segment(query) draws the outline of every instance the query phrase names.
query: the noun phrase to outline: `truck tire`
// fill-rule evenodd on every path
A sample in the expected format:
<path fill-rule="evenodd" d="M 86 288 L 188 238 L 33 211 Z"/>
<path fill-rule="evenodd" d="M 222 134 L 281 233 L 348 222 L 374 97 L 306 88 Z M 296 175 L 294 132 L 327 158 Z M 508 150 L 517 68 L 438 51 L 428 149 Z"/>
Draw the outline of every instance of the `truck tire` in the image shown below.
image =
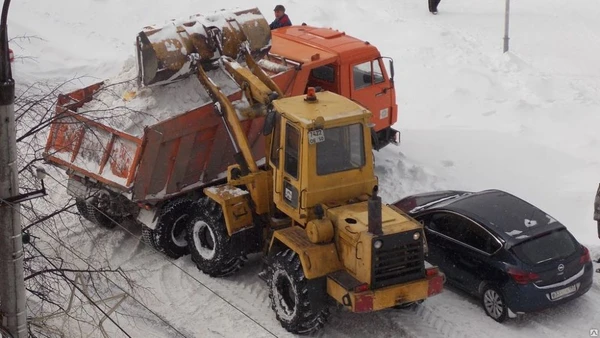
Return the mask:
<path fill-rule="evenodd" d="M 270 300 L 272 309 L 275 311 L 277 319 L 283 327 L 288 331 L 295 334 L 308 334 L 316 332 L 323 327 L 326 322 L 330 311 L 326 308 L 316 312 L 311 309 L 308 285 L 298 256 L 293 250 L 287 249 L 277 253 L 269 267 L 268 283 Z"/>
<path fill-rule="evenodd" d="M 172 258 L 178 258 L 188 253 L 188 247 L 186 237 L 188 223 L 190 219 L 190 215 L 193 210 L 193 201 L 186 198 L 182 198 L 170 201 L 161 208 L 158 222 L 154 230 L 147 228 L 146 232 L 150 231 L 150 235 L 152 240 L 151 244 L 159 251 Z"/>
<path fill-rule="evenodd" d="M 81 216 L 86 219 L 89 220 L 88 208 L 87 203 L 84 199 L 81 199 L 77 198 L 75 204 L 78 211 Z"/>
<path fill-rule="evenodd" d="M 115 228 L 120 223 L 122 219 L 119 217 L 111 217 L 97 207 L 90 203 L 87 203 L 87 212 L 88 216 L 87 219 L 93 223 L 100 226 L 104 228 L 111 229 Z"/>
<path fill-rule="evenodd" d="M 99 200 L 109 198 L 111 197 L 108 195 L 101 195 L 94 198 L 90 201 L 82 199 L 76 199 L 76 206 L 81 216 L 93 223 L 100 226 L 104 228 L 110 229 L 114 228 L 121 223 L 123 217 L 119 216 L 112 216 L 108 215 L 106 209 L 102 206 L 111 202 L 109 201 Z"/>
<path fill-rule="evenodd" d="M 197 214 L 190 221 L 187 233 L 187 241 L 192 260 L 196 265 L 199 270 L 212 277 L 225 277 L 233 274 L 241 269 L 246 259 L 240 248 L 236 248 L 227 233 L 224 217 L 221 206 L 211 199 L 207 197 L 203 197 L 196 205 Z"/>
<path fill-rule="evenodd" d="M 142 224 L 141 227 L 142 231 L 142 235 L 141 238 L 142 242 L 148 245 L 152 248 L 158 251 L 160 251 L 156 246 L 154 242 L 153 237 L 154 237 L 153 230 L 146 226 Z"/>

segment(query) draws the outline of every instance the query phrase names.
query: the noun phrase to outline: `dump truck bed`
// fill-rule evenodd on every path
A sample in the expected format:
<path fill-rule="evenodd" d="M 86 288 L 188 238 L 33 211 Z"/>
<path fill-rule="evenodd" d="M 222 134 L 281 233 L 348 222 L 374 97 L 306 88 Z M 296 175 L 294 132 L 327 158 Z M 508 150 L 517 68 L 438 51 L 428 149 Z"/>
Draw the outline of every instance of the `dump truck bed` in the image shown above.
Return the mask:
<path fill-rule="evenodd" d="M 155 202 L 207 184 L 223 176 L 228 166 L 234 163 L 233 156 L 234 151 L 220 117 L 214 113 L 213 103 L 197 79 L 192 77 L 168 85 L 138 90 L 133 65 L 118 76 L 108 81 L 95 84 L 59 97 L 56 108 L 57 120 L 52 123 L 45 151 L 45 158 L 50 162 L 70 170 L 74 173 L 100 182 L 127 195 L 134 201 Z M 264 159 L 264 139 L 260 137 L 264 118 L 242 120 L 242 125 L 247 135 L 256 159 Z M 241 105 L 248 104 L 235 82 L 221 70 L 209 71 L 211 77 L 234 104 Z M 279 74 L 284 78 L 289 78 L 288 71 Z M 275 78 L 280 75 L 270 72 Z"/>

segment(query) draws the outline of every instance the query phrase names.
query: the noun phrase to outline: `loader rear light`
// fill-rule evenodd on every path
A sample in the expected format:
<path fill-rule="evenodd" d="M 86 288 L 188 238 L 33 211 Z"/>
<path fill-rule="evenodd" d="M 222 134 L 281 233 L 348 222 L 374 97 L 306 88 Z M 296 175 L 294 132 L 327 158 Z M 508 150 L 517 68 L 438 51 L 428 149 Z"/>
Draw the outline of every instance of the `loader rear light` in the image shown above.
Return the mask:
<path fill-rule="evenodd" d="M 432 277 L 438 275 L 440 273 L 438 268 L 437 267 L 433 267 L 431 268 L 427 268 L 426 271 L 426 276 L 428 277 Z"/>
<path fill-rule="evenodd" d="M 445 275 L 442 273 L 438 273 L 438 274 L 430 278 L 428 278 L 428 297 L 439 294 L 443 291 L 443 286 L 445 282 Z"/>
<path fill-rule="evenodd" d="M 369 290 L 369 284 L 367 283 L 363 283 L 363 284 L 356 286 L 353 291 L 356 293 L 359 293 L 364 292 Z"/>
<path fill-rule="evenodd" d="M 355 301 L 354 312 L 359 313 L 369 312 L 373 311 L 373 298 L 374 298 L 372 294 L 368 293 L 368 294 L 361 295 L 357 295 L 355 299 Z"/>

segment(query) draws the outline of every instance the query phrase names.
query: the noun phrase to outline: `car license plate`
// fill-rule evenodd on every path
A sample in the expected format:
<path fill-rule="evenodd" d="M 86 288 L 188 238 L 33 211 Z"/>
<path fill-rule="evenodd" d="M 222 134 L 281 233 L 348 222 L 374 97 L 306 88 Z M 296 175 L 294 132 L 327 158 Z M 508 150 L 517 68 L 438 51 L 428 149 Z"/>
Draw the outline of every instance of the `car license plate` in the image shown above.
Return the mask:
<path fill-rule="evenodd" d="M 569 287 L 559 290 L 555 291 L 550 294 L 550 298 L 553 300 L 567 296 L 572 294 L 576 292 L 578 289 L 580 282 Z"/>

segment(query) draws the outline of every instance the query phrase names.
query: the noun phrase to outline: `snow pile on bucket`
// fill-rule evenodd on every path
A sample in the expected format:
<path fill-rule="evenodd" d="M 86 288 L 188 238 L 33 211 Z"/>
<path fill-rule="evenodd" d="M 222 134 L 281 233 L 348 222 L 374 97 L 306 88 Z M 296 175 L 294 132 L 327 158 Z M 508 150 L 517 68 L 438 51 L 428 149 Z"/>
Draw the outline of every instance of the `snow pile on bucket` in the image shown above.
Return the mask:
<path fill-rule="evenodd" d="M 162 86 L 139 88 L 137 84 L 137 70 L 135 58 L 132 57 L 125 62 L 123 69 L 119 75 L 105 81 L 103 87 L 94 95 L 93 99 L 77 111 L 84 116 L 116 129 L 140 138 L 145 126 L 149 126 L 208 104 L 212 102 L 207 92 L 195 76 L 190 77 L 168 85 Z M 237 84 L 224 71 L 219 69 L 206 72 L 209 76 L 221 89 L 227 96 L 239 90 Z"/>

